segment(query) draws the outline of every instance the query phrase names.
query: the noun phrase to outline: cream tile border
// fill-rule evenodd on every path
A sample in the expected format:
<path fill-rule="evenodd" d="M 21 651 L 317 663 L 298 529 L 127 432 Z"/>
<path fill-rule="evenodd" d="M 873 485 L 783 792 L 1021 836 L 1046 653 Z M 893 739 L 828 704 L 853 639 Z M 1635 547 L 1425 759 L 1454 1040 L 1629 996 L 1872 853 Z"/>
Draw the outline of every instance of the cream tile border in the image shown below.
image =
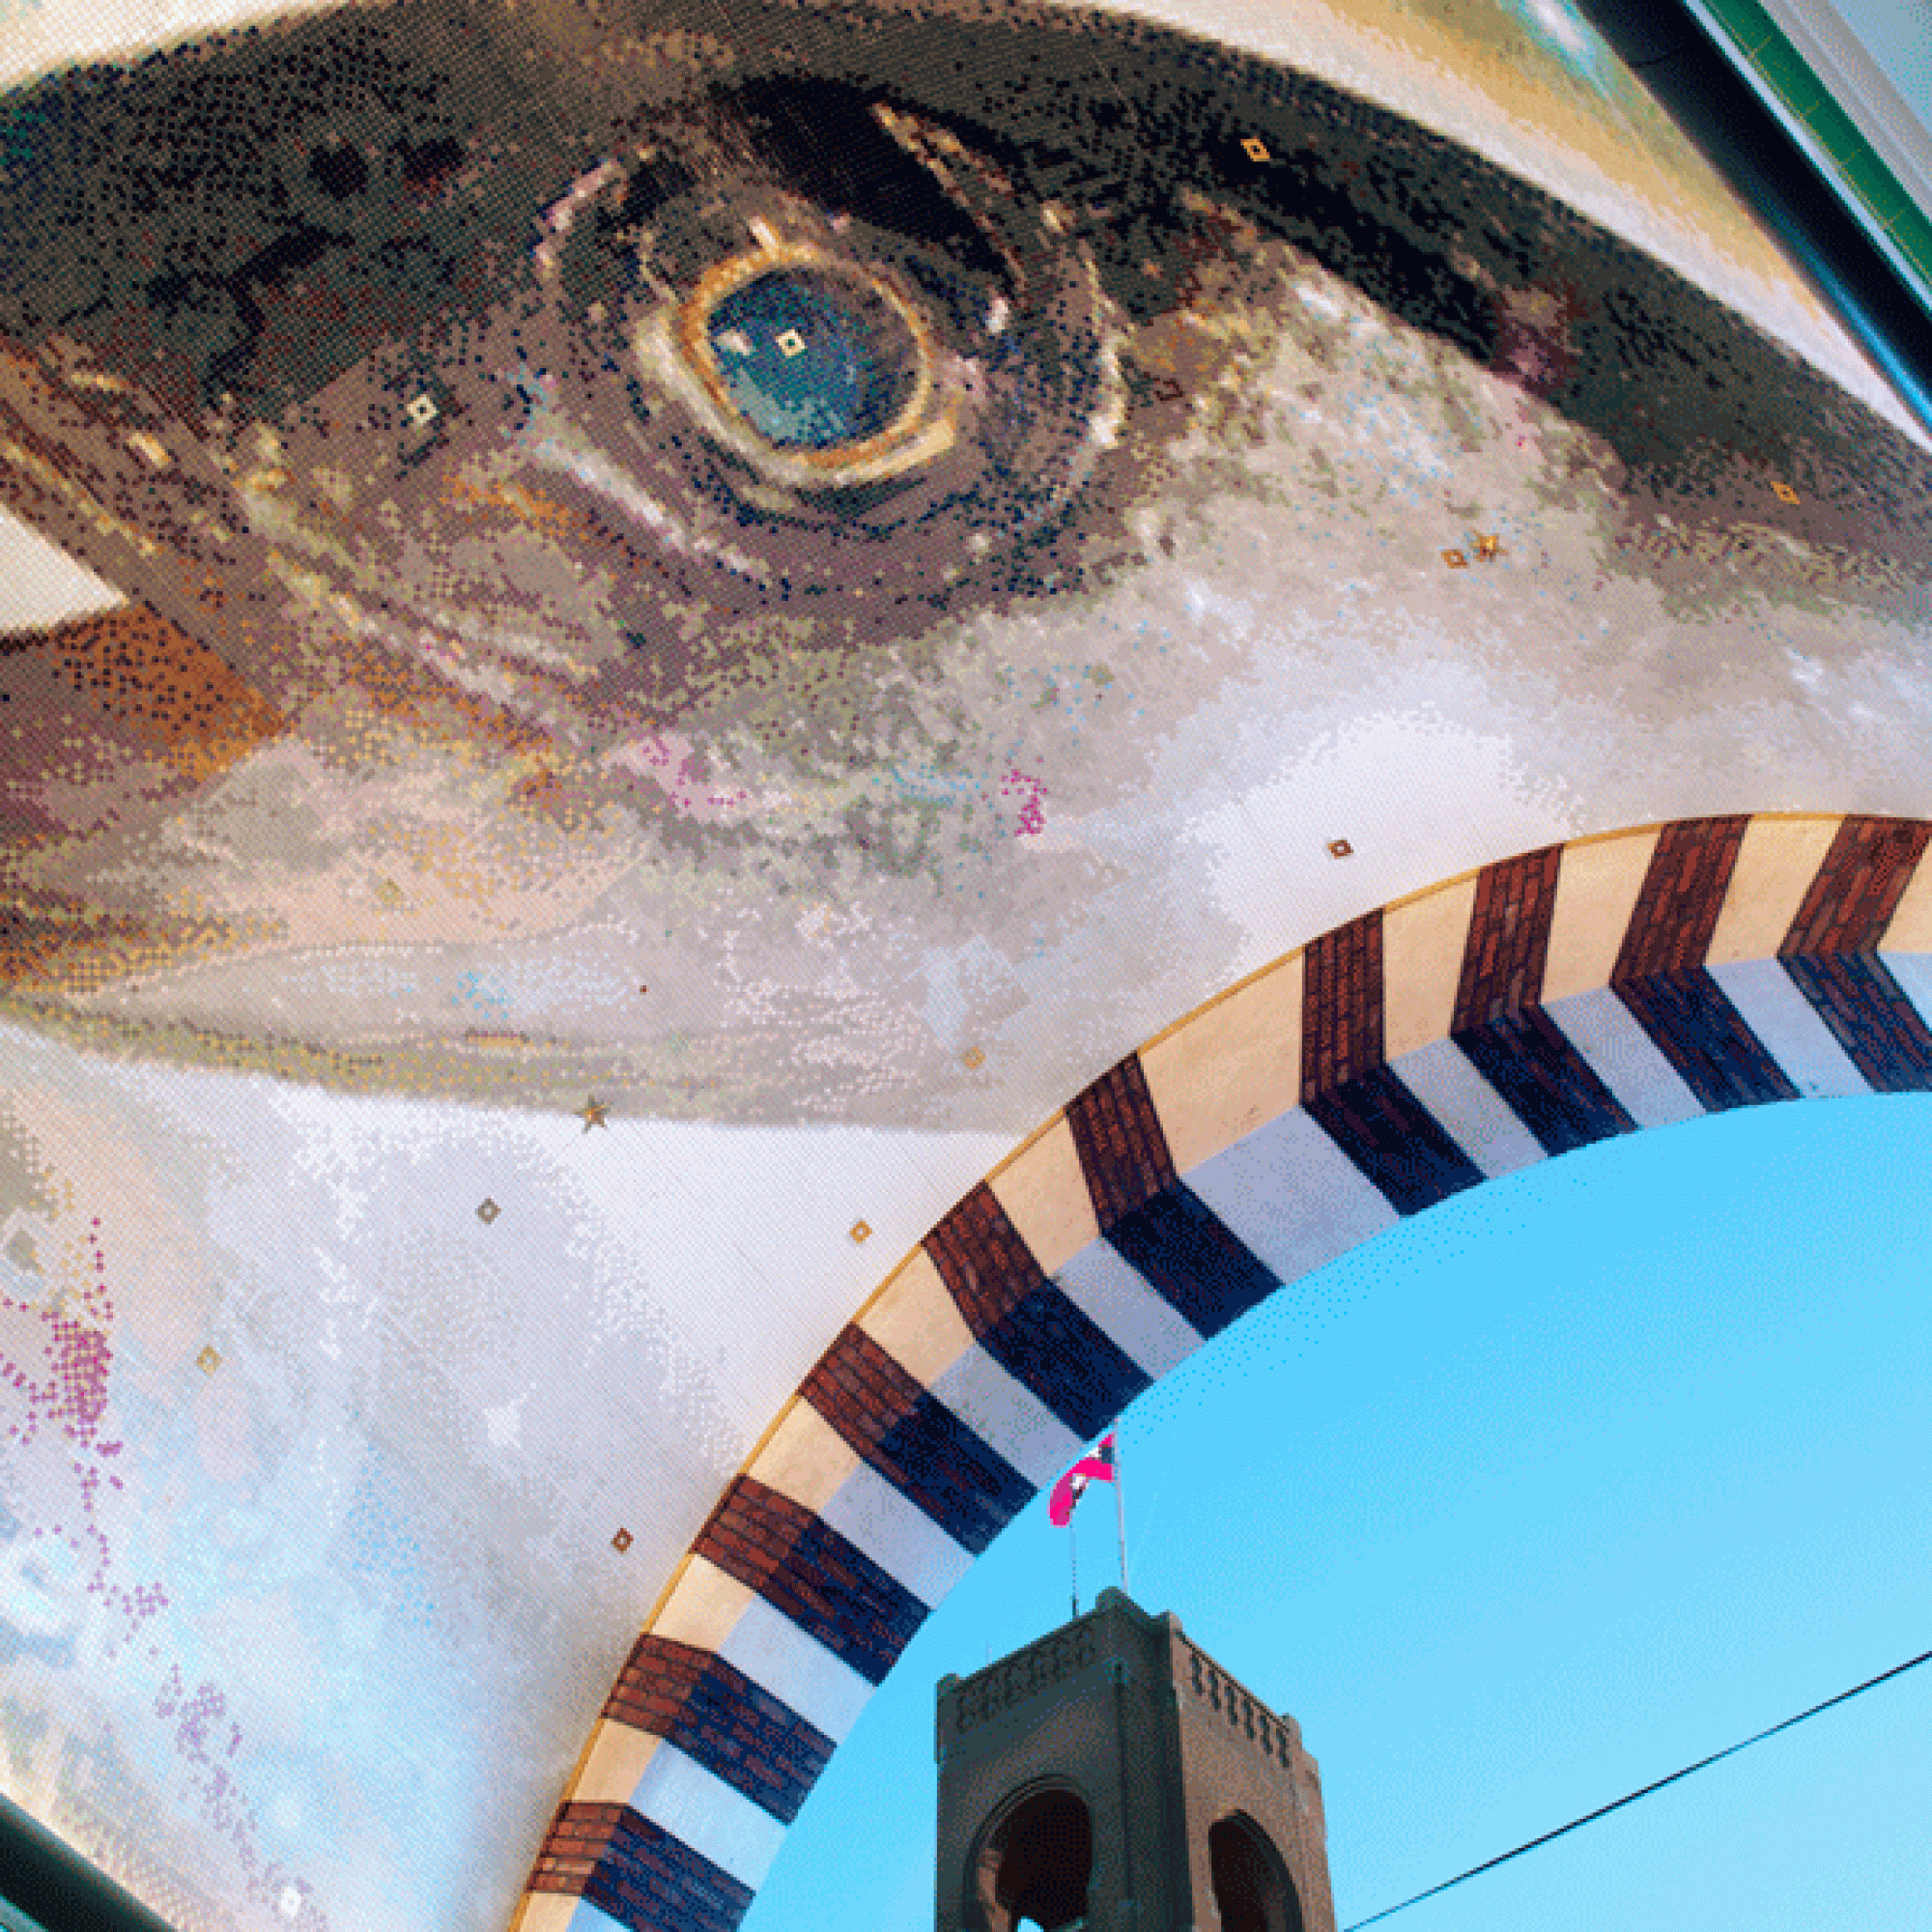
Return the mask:
<path fill-rule="evenodd" d="M 671 1587 L 646 1626 L 649 1634 L 712 1652 L 721 1650 L 753 1600 L 753 1590 L 696 1552 L 689 1551 Z"/>
<path fill-rule="evenodd" d="M 1384 1056 L 1388 1062 L 1444 1037 L 1450 1032 L 1474 907 L 1478 881 L 1472 876 L 1451 882 L 1428 896 L 1384 913 L 1382 926 Z"/>
<path fill-rule="evenodd" d="M 1545 1004 L 1577 993 L 1599 990 L 1608 983 L 1662 830 L 1656 827 L 1610 840 L 1562 849 L 1541 999 Z"/>
<path fill-rule="evenodd" d="M 1811 819 L 1753 818 L 1746 830 L 1706 959 L 1706 965 L 1729 964 L 1775 955 L 1785 938 L 1843 819 L 1832 817 Z M 1918 878 L 1926 879 L 1926 868 L 1921 867 Z"/>
<path fill-rule="evenodd" d="M 572 1803 L 628 1803 L 663 1740 L 620 1721 L 603 1718 L 593 1727 L 589 1751 L 576 1780 Z"/>
<path fill-rule="evenodd" d="M 510 1932 L 568 1932 L 570 1921 L 582 1901 L 579 1894 L 526 1891 L 511 1923 Z"/>
<path fill-rule="evenodd" d="M 1178 1172 L 1186 1172 L 1299 1102 L 1304 960 L 1298 952 L 1265 969 L 1140 1051 L 1151 1098 Z"/>
<path fill-rule="evenodd" d="M 856 1323 L 925 1387 L 929 1387 L 976 1345 L 971 1332 L 930 1257 L 922 1249 L 915 1251 L 889 1281 L 885 1292 L 863 1311 Z"/>
<path fill-rule="evenodd" d="M 988 1187 L 1043 1271 L 1051 1276 L 1099 1236 L 1098 1226 L 1069 1124 L 1064 1114 L 1056 1117 L 1002 1168 L 988 1178 Z"/>
<path fill-rule="evenodd" d="M 781 1412 L 779 1426 L 747 1467 L 747 1473 L 809 1511 L 818 1514 L 860 1463 L 860 1457 L 809 1402 L 796 1401 Z"/>

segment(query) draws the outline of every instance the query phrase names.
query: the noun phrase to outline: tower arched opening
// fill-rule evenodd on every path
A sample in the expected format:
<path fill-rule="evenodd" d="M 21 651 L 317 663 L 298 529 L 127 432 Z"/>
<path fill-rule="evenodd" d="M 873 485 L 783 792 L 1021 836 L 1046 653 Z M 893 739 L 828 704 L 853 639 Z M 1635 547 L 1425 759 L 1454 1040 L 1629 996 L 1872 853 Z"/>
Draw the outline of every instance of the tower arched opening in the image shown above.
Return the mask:
<path fill-rule="evenodd" d="M 1215 1822 L 1208 1835 L 1212 1890 L 1223 1932 L 1303 1932 L 1303 1920 L 1293 1883 L 1278 1853 L 1256 1823 L 1236 1812 Z"/>
<path fill-rule="evenodd" d="M 989 1830 L 973 1871 L 974 1901 L 984 1932 L 1082 1932 L 1086 1920 L 1093 1863 L 1093 1826 L 1088 1806 L 1076 1793 L 1063 1787 L 1048 1787 L 1025 1797 Z"/>

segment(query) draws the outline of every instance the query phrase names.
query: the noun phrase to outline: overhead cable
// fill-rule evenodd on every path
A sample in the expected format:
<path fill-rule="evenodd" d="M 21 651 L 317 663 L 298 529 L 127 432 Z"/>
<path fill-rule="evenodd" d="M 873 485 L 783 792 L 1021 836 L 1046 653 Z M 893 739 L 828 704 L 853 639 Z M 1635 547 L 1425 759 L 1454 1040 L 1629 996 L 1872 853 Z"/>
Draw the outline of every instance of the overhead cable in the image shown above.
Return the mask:
<path fill-rule="evenodd" d="M 1603 1806 L 1350 1926 L 1344 1932 L 1361 1932 L 1365 1928 L 1593 1822 L 1690 1776 L 1931 1661 L 1932 1651 L 1928 1651 L 1734 1745 L 1630 1793 Z"/>

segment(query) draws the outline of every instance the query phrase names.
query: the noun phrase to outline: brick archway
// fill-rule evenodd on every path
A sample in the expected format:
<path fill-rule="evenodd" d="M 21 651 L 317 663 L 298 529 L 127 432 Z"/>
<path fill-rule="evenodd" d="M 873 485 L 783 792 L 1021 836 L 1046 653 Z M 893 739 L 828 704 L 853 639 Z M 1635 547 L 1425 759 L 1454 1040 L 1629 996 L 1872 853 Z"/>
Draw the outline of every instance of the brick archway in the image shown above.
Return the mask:
<path fill-rule="evenodd" d="M 1010 1519 L 1140 1391 L 1265 1297 L 1394 1222 L 1484 1180 L 1606 1137 L 1761 1101 L 1932 1088 L 1932 822 L 1858 816 L 1772 815 L 1695 819 L 1575 840 L 1484 867 L 1353 920 L 1234 985 L 1101 1075 L 959 1202 L 867 1300 L 775 1420 L 680 1563 L 610 1696 L 541 1851 L 517 1920 L 522 1932 L 724 1932 L 738 1922 L 813 1781 L 925 1616 Z"/>

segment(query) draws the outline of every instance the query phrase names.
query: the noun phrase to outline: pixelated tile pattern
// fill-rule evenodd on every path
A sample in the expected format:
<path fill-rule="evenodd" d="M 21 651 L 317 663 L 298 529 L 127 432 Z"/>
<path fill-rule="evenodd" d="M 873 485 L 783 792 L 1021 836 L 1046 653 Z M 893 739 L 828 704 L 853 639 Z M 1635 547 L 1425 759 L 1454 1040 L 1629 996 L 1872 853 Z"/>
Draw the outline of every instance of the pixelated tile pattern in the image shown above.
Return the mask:
<path fill-rule="evenodd" d="M 735 1478 L 692 1548 L 745 1584 L 872 1685 L 879 1685 L 927 1614 L 927 1607 L 829 1524 L 752 1477 Z"/>
<path fill-rule="evenodd" d="M 185 775 L 196 781 L 213 777 L 258 744 L 285 728 L 280 715 L 217 654 L 145 606 L 136 604 L 54 628 L 36 641 L 66 681 L 142 740 L 163 753 Z"/>
<path fill-rule="evenodd" d="M 1481 1170 L 1392 1071 L 1381 1066 L 1320 1094 L 1307 1103 L 1307 1112 L 1401 1214 L 1412 1214 L 1486 1179 Z"/>
<path fill-rule="evenodd" d="M 1138 1055 L 1129 1055 L 1076 1096 L 1065 1109 L 1102 1233 L 1174 1184 L 1178 1178 Z"/>
<path fill-rule="evenodd" d="M 1485 867 L 1479 874 L 1459 983 L 1450 1037 L 1529 1130 L 1547 1155 L 1560 1153 L 1634 1128 L 1634 1122 L 1577 1048 L 1540 1008 L 1564 848 L 1551 846 Z"/>
<path fill-rule="evenodd" d="M 653 1822 L 625 1805 L 612 1804 L 567 1804 L 560 1808 L 545 1839 L 529 1882 L 529 1890 L 580 1895 L 635 1932 L 733 1932 L 750 1907 L 753 1890 Z"/>
<path fill-rule="evenodd" d="M 1880 1092 L 1920 1091 L 1932 1086 L 1932 1034 L 1876 950 L 1912 881 L 1932 833 L 1925 822 L 1852 816 L 1844 820 L 1777 953 L 1784 969 L 1871 1087 Z"/>
<path fill-rule="evenodd" d="M 1304 1104 L 1383 1065 L 1382 914 L 1377 910 L 1317 939 L 1305 950 L 1302 1023 L 1302 1097 Z"/>
<path fill-rule="evenodd" d="M 1504 1017 L 1514 1016 L 1540 1004 L 1562 847 L 1552 846 L 1483 868 L 1477 879 L 1474 904 L 1462 965 L 1451 1030 L 1456 1037 Z"/>
<path fill-rule="evenodd" d="M 1748 820 L 1742 815 L 1688 821 L 1667 826 L 1660 833 L 1611 976 L 1612 986 L 1703 967 Z"/>
<path fill-rule="evenodd" d="M 1530 1131 L 1547 1154 L 1558 1154 L 1634 1128 L 1636 1124 L 1573 1043 L 1540 1008 L 1497 1016 L 1479 1027 L 1454 1035 L 1456 1043 Z"/>
<path fill-rule="evenodd" d="M 981 1182 L 932 1230 L 923 1243 L 975 1336 L 990 1355 L 1078 1435 L 1094 1435 L 1150 1382 L 1143 1371 L 1042 1273 L 988 1186 Z"/>
<path fill-rule="evenodd" d="M 1798 1096 L 1796 1087 L 1704 966 L 1749 820 L 1738 816 L 1689 821 L 1666 827 L 1659 836 L 1611 979 L 1616 994 L 1702 1106 L 1711 1111 Z"/>
<path fill-rule="evenodd" d="M 665 1739 L 777 1818 L 790 1824 L 831 1756 L 834 1742 L 729 1662 L 706 1651 L 646 1634 L 639 1637 L 605 1706 L 604 1717 Z"/>
<path fill-rule="evenodd" d="M 1874 952 L 1911 884 L 1932 832 L 1932 825 L 1920 821 L 1857 816 L 1844 819 L 1778 951 L 1780 958 Z"/>
<path fill-rule="evenodd" d="M 1701 967 L 1617 985 L 1618 997 L 1707 1112 L 1797 1097 L 1797 1088 L 1715 980 Z"/>
<path fill-rule="evenodd" d="M 980 1554 L 1034 1495 L 1036 1488 L 946 1406 L 930 1394 L 864 1329 L 850 1323 L 815 1366 L 801 1388 L 804 1398 L 873 1469 L 973 1554 Z"/>
<path fill-rule="evenodd" d="M 1216 1335 L 1274 1291 L 1278 1280 L 1190 1188 L 1179 1182 L 1112 1227 L 1106 1238 L 1182 1319 L 1203 1336 Z"/>
<path fill-rule="evenodd" d="M 1106 1238 L 1191 1325 L 1205 1335 L 1215 1334 L 1274 1290 L 1275 1278 L 1178 1178 L 1139 1056 L 1130 1055 L 1082 1094 L 1065 1109 L 1098 1223 Z"/>
<path fill-rule="evenodd" d="M 1876 1092 L 1900 1093 L 1932 1089 L 1932 1032 L 1883 961 L 1874 955 L 1855 954 L 1789 957 L 1782 962 L 1788 975 L 1827 1026 L 1861 1076 Z"/>

